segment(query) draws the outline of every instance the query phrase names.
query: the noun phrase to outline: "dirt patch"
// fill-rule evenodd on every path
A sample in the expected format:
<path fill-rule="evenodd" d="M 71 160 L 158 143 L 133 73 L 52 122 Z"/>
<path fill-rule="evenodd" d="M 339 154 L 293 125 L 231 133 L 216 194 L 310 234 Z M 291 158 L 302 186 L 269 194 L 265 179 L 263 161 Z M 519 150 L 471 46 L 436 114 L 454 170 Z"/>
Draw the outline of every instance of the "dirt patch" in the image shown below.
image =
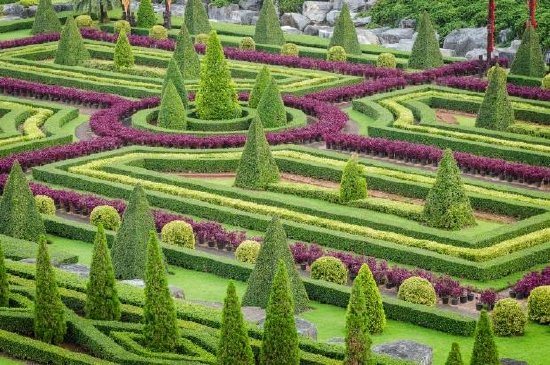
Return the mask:
<path fill-rule="evenodd" d="M 473 113 L 469 113 L 460 111 L 454 111 L 443 109 L 436 109 L 435 111 L 437 120 L 444 123 L 449 124 L 458 124 L 457 118 L 455 117 L 460 116 L 462 116 L 472 118 L 476 118 L 477 115 Z"/>

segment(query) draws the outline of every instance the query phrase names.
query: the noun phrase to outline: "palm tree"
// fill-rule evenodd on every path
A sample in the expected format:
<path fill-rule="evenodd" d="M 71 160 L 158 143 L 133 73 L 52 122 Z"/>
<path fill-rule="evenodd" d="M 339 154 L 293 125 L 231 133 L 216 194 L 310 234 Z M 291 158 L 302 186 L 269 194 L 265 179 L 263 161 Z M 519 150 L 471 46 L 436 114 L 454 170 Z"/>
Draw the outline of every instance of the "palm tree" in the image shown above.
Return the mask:
<path fill-rule="evenodd" d="M 116 8 L 120 6 L 119 0 L 74 0 L 75 11 L 80 12 L 85 12 L 92 16 L 96 18 L 102 23 L 108 22 L 108 18 L 107 11 Z"/>

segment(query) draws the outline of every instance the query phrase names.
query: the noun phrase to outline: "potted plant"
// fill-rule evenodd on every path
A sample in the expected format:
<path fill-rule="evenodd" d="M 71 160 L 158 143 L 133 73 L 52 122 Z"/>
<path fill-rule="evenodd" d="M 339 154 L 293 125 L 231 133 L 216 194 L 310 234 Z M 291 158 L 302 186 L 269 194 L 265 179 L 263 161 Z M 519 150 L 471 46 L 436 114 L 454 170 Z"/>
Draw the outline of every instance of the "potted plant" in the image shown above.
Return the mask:
<path fill-rule="evenodd" d="M 459 301 L 459 297 L 460 297 L 462 293 L 462 289 L 459 287 L 454 287 L 451 294 L 451 305 L 458 305 Z"/>
<path fill-rule="evenodd" d="M 449 296 L 445 295 L 446 296 L 441 297 L 442 301 L 442 304 L 446 305 L 449 304 Z"/>
<path fill-rule="evenodd" d="M 510 298 L 516 298 L 517 294 L 515 290 L 512 288 L 511 290 L 510 288 L 509 294 Z"/>
<path fill-rule="evenodd" d="M 465 289 L 461 288 L 460 301 L 461 304 L 463 304 L 467 303 L 468 299 L 467 291 Z"/>
<path fill-rule="evenodd" d="M 467 300 L 469 301 L 473 301 L 475 297 L 475 293 L 474 295 L 475 289 L 473 287 L 469 286 L 468 288 L 467 286 Z"/>
<path fill-rule="evenodd" d="M 497 301 L 497 294 L 494 290 L 490 289 L 486 289 L 488 290 L 483 291 L 480 296 L 480 302 L 484 305 L 485 305 L 488 311 L 492 310 L 496 301 Z"/>
<path fill-rule="evenodd" d="M 477 311 L 481 311 L 482 310 L 484 306 L 483 303 L 479 302 L 477 302 L 476 305 L 476 309 Z"/>

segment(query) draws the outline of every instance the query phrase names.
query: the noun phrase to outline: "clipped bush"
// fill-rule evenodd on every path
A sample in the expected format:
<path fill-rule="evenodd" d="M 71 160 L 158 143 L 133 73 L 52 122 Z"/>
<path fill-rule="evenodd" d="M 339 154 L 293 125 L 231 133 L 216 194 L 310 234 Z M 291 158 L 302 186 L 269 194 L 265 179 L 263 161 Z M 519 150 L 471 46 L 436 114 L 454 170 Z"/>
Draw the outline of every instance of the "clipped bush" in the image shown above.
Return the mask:
<path fill-rule="evenodd" d="M 31 32 L 33 35 L 45 33 L 57 33 L 61 32 L 62 28 L 61 24 L 53 7 L 51 0 L 40 0 L 36 11 L 34 20 Z"/>
<path fill-rule="evenodd" d="M 345 1 L 335 24 L 334 31 L 330 40 L 328 48 L 332 48 L 334 46 L 340 46 L 344 48 L 347 54 L 356 54 L 358 55 L 362 53 L 358 39 L 355 26 L 352 21 L 348 5 Z"/>
<path fill-rule="evenodd" d="M 539 37 L 535 28 L 528 22 L 527 26 L 523 34 L 521 43 L 518 49 L 510 69 L 510 73 L 520 75 L 531 77 L 542 78 L 546 72 L 544 57 Z"/>
<path fill-rule="evenodd" d="M 265 89 L 264 89 L 259 103 L 257 107 L 257 113 L 264 128 L 271 128 L 284 126 L 286 124 L 287 120 L 286 110 L 277 84 L 273 77 Z"/>
<path fill-rule="evenodd" d="M 299 48 L 296 44 L 292 43 L 285 43 L 281 48 L 280 54 L 284 55 L 299 57 Z"/>
<path fill-rule="evenodd" d="M 356 200 L 367 198 L 367 185 L 365 177 L 363 175 L 364 171 L 364 167 L 357 162 L 357 156 L 352 156 L 345 165 L 342 175 L 340 186 L 340 200 L 343 202 L 348 202 Z"/>
<path fill-rule="evenodd" d="M 198 79 L 200 76 L 200 63 L 198 54 L 197 54 L 191 37 L 184 23 L 181 27 L 176 40 L 176 46 L 174 51 L 173 58 L 179 67 L 180 72 L 184 80 L 187 79 Z M 183 101 L 185 106 L 187 101 Z"/>
<path fill-rule="evenodd" d="M 445 363 L 445 365 L 464 365 L 464 364 L 458 343 L 454 342 L 452 344 L 451 350 L 449 354 Z"/>
<path fill-rule="evenodd" d="M 256 77 L 254 86 L 249 95 L 248 105 L 252 108 L 257 108 L 262 96 L 265 89 L 270 83 L 272 79 L 270 72 L 267 66 L 263 66 L 259 73 L 258 73 Z"/>
<path fill-rule="evenodd" d="M 506 130 L 510 125 L 514 123 L 515 119 L 514 111 L 508 96 L 507 87 L 507 75 L 505 70 L 497 64 L 488 71 L 488 86 L 478 113 L 475 124 L 476 127 L 502 131 Z"/>
<path fill-rule="evenodd" d="M 137 12 L 137 19 L 136 23 L 137 27 L 150 29 L 152 27 L 156 24 L 156 15 L 153 8 L 151 0 L 141 0 Z"/>
<path fill-rule="evenodd" d="M 114 207 L 107 205 L 101 205 L 94 208 L 90 214 L 90 223 L 97 227 L 101 224 L 104 229 L 117 231 L 121 224 L 121 220 L 120 216 L 118 212 Z"/>
<path fill-rule="evenodd" d="M 90 55 L 85 46 L 81 35 L 72 16 L 68 16 L 63 30 L 61 34 L 56 53 L 54 63 L 69 66 L 76 66 L 80 65 L 89 59 Z"/>
<path fill-rule="evenodd" d="M 120 32 L 122 30 L 124 30 L 127 35 L 131 34 L 131 26 L 129 22 L 125 20 L 119 20 L 114 23 L 114 33 L 116 34 Z"/>
<path fill-rule="evenodd" d="M 528 299 L 528 314 L 530 319 L 537 322 L 542 324 L 546 324 L 550 323 L 550 286 L 541 286 L 534 289 L 531 292 Z"/>
<path fill-rule="evenodd" d="M 10 289 L 9 284 L 8 277 L 5 264 L 5 257 L 1 245 L 0 246 L 0 307 L 8 307 L 9 305 Z"/>
<path fill-rule="evenodd" d="M 550 73 L 544 77 L 542 81 L 542 85 L 541 85 L 543 89 L 547 89 L 550 90 Z"/>
<path fill-rule="evenodd" d="M 255 50 L 256 48 L 256 44 L 253 38 L 251 37 L 243 37 L 240 42 L 239 47 L 242 50 Z"/>
<path fill-rule="evenodd" d="M 186 6 L 184 16 L 184 23 L 186 26 L 189 33 L 196 35 L 201 33 L 206 34 L 211 31 L 211 26 L 210 26 L 207 13 L 202 1 L 200 0 L 189 0 Z"/>
<path fill-rule="evenodd" d="M 409 58 L 408 65 L 409 68 L 418 69 L 425 69 L 438 67 L 443 65 L 443 58 L 440 50 L 439 45 L 431 19 L 428 13 L 425 11 L 421 14 L 417 28 L 418 35 L 414 42 L 411 54 Z"/>
<path fill-rule="evenodd" d="M 527 321 L 527 316 L 517 301 L 511 298 L 506 298 L 498 301 L 496 304 L 492 313 L 492 318 L 494 333 L 498 336 L 519 336 L 523 335 Z"/>
<path fill-rule="evenodd" d="M 259 242 L 252 240 L 246 240 L 242 242 L 237 248 L 235 252 L 235 256 L 238 261 L 246 263 L 255 264 L 261 247 L 261 245 Z"/>
<path fill-rule="evenodd" d="M 188 96 L 186 88 L 184 79 L 182 75 L 175 59 L 175 54 L 169 62 L 167 70 L 164 78 L 163 85 L 161 91 L 161 97 L 163 96 L 169 83 L 172 83 L 176 90 L 180 100 L 184 108 L 188 108 Z M 186 117 L 184 116 L 178 116 L 181 117 Z"/>
<path fill-rule="evenodd" d="M 358 283 L 363 288 L 363 292 L 365 296 L 366 318 L 366 328 L 370 334 L 378 334 L 382 333 L 386 325 L 386 318 L 381 295 L 378 286 L 368 265 L 369 264 L 363 264 L 360 269 L 357 276 L 354 281 Z"/>
<path fill-rule="evenodd" d="M 195 36 L 195 44 L 200 44 L 207 45 L 209 38 L 209 34 L 204 33 L 200 33 Z"/>
<path fill-rule="evenodd" d="M 255 26 L 255 33 L 253 38 L 256 43 L 262 44 L 283 45 L 285 42 L 284 34 L 280 26 L 278 15 L 274 5 L 273 0 L 264 0 L 260 12 L 258 20 Z"/>
<path fill-rule="evenodd" d="M 191 249 L 195 249 L 195 238 L 192 227 L 189 223 L 179 220 L 175 220 L 168 223 L 162 227 L 161 234 L 161 240 L 165 243 Z"/>
<path fill-rule="evenodd" d="M 405 301 L 412 303 L 425 305 L 430 306 L 435 306 L 437 299 L 435 291 L 431 283 L 427 280 L 423 278 L 414 276 L 407 279 L 400 285 L 398 293 L 398 298 Z"/>
<path fill-rule="evenodd" d="M 181 98 L 172 80 L 168 80 L 166 87 L 161 97 L 161 101 L 158 114 L 157 125 L 163 128 L 178 130 L 185 130 L 187 126 L 185 108 Z M 175 71 L 179 73 L 179 69 Z"/>
<path fill-rule="evenodd" d="M 159 40 L 163 40 L 168 38 L 168 31 L 164 26 L 160 25 L 153 25 L 149 31 L 149 36 L 154 39 Z"/>
<path fill-rule="evenodd" d="M 346 347 L 345 352 L 344 365 L 349 365 L 368 364 L 371 356 L 371 346 L 372 342 L 369 335 L 366 301 L 365 294 L 361 280 L 357 280 L 353 283 L 346 313 L 345 338 L 345 343 Z"/>
<path fill-rule="evenodd" d="M 341 46 L 333 46 L 328 49 L 327 54 L 327 60 L 330 61 L 336 61 L 343 62 L 347 60 L 347 54 L 345 49 Z"/>
<path fill-rule="evenodd" d="M 80 15 L 75 18 L 76 24 L 78 28 L 89 27 L 93 26 L 93 22 L 92 18 L 88 15 Z"/>
<path fill-rule="evenodd" d="M 114 63 L 115 69 L 119 70 L 125 68 L 132 68 L 134 65 L 134 57 L 131 45 L 130 44 L 128 38 L 124 29 L 121 29 L 118 36 L 115 48 L 113 61 Z"/>
<path fill-rule="evenodd" d="M 320 280 L 324 280 L 330 282 L 342 285 L 346 285 L 348 278 L 348 271 L 346 267 L 341 260 L 335 257 L 329 256 L 322 256 L 313 262 L 311 266 L 311 278 Z"/>
<path fill-rule="evenodd" d="M 22 6 L 26 8 L 29 8 L 27 7 L 38 5 L 38 0 L 19 0 L 18 4 L 19 3 Z"/>
<path fill-rule="evenodd" d="M 38 210 L 39 213 L 47 215 L 55 215 L 56 209 L 54 200 L 50 197 L 45 195 L 36 195 L 35 198 L 36 206 Z"/>
<path fill-rule="evenodd" d="M 494 336 L 491 321 L 486 310 L 482 310 L 480 317 L 477 323 L 474 337 L 475 337 L 470 363 L 470 365 L 501 365 L 499 358 L 498 351 L 494 340 Z"/>
<path fill-rule="evenodd" d="M 378 67 L 391 68 L 396 68 L 397 64 L 396 59 L 394 54 L 390 53 L 382 53 L 378 55 L 377 59 L 376 64 Z"/>

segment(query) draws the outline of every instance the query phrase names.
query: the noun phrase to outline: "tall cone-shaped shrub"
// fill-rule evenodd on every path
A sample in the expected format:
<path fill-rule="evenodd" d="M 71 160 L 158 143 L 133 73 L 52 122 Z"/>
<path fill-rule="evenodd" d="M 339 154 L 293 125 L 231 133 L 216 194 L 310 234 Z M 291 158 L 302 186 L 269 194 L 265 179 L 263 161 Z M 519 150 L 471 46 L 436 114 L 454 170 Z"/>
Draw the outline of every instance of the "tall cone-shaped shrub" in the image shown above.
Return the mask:
<path fill-rule="evenodd" d="M 0 244 L 0 307 L 7 307 L 9 304 L 9 296 L 10 292 L 8 278 L 5 265 L 5 259 L 3 251 Z"/>
<path fill-rule="evenodd" d="M 74 19 L 72 16 L 68 16 L 63 30 L 61 34 L 54 62 L 57 64 L 69 66 L 75 66 L 80 65 L 90 57 L 89 53 L 85 47 L 82 37 Z"/>
<path fill-rule="evenodd" d="M 217 365 L 255 365 L 254 356 L 250 344 L 247 329 L 242 315 L 241 308 L 234 284 L 231 280 L 228 285 L 227 292 L 224 302 L 222 317 L 221 333 L 217 355 Z"/>
<path fill-rule="evenodd" d="M 296 270 L 292 254 L 288 245 L 286 233 L 278 217 L 274 217 L 268 227 L 256 261 L 254 269 L 249 277 L 247 288 L 243 298 L 243 305 L 248 306 L 257 306 L 265 309 L 269 300 L 269 291 L 272 285 L 279 259 L 285 263 L 287 270 L 287 274 L 290 279 L 290 284 L 296 312 L 300 312 L 308 308 L 308 296 L 299 274 Z"/>
<path fill-rule="evenodd" d="M 38 249 L 36 265 L 36 279 L 35 277 L 36 288 L 34 308 L 34 333 L 36 338 L 47 343 L 58 344 L 63 341 L 67 328 L 65 318 L 64 307 L 59 294 L 55 276 L 46 245 L 47 245 L 45 236 L 41 236 L 38 241 Z"/>
<path fill-rule="evenodd" d="M 418 69 L 425 69 L 443 66 L 443 58 L 440 50 L 439 45 L 431 19 L 428 13 L 424 11 L 420 17 L 417 30 L 418 34 L 413 46 L 411 54 L 409 58 L 408 65 L 409 68 Z"/>
<path fill-rule="evenodd" d="M 201 0 L 189 0 L 186 6 L 184 16 L 184 23 L 190 33 L 195 35 L 203 33 L 206 34 L 211 31 L 211 27 L 209 23 L 208 16 L 205 8 Z"/>
<path fill-rule="evenodd" d="M 490 319 L 486 311 L 483 310 L 476 325 L 474 345 L 470 362 L 470 365 L 500 365 L 497 348 L 494 340 L 494 336 Z"/>
<path fill-rule="evenodd" d="M 51 0 L 40 0 L 37 8 L 33 24 L 32 31 L 31 31 L 33 35 L 44 33 L 56 33 L 61 32 L 61 24 L 53 7 Z"/>
<path fill-rule="evenodd" d="M 169 80 L 162 95 L 158 116 L 158 126 L 164 128 L 179 130 L 182 130 L 186 129 L 186 118 L 184 105 L 178 92 L 172 81 Z M 179 74 L 179 69 L 175 71 Z"/>
<path fill-rule="evenodd" d="M 177 64 L 177 63 L 173 57 L 169 62 L 167 70 L 165 75 L 163 84 L 161 92 L 161 96 L 164 100 L 163 94 L 164 95 L 167 87 L 170 82 L 172 83 L 176 90 L 176 94 L 180 96 L 179 97 L 182 103 L 184 108 L 188 108 L 188 96 L 183 77 Z"/>
<path fill-rule="evenodd" d="M 258 117 L 253 119 L 249 128 L 244 148 L 238 166 L 235 179 L 235 186 L 248 189 L 265 189 L 271 183 L 279 181 L 280 177 L 278 168 L 274 159 L 271 153 L 269 145 L 266 139 L 262 123 Z"/>
<path fill-rule="evenodd" d="M 286 110 L 278 87 L 276 81 L 272 78 L 270 82 L 263 92 L 259 103 L 257 107 L 257 112 L 264 128 L 272 128 L 284 126 L 287 121 Z"/>
<path fill-rule="evenodd" d="M 269 301 L 266 311 L 266 318 L 263 333 L 260 361 L 260 365 L 300 365 L 300 357 L 299 343 L 294 316 L 294 305 L 289 283 L 288 271 L 284 260 L 279 260 L 275 268 L 276 272 L 271 287 Z"/>
<path fill-rule="evenodd" d="M 257 74 L 254 86 L 250 93 L 248 103 L 249 107 L 253 108 L 257 108 L 262 96 L 264 91 L 271 81 L 272 79 L 270 72 L 267 66 L 263 66 L 259 73 Z"/>
<path fill-rule="evenodd" d="M 31 241 L 36 242 L 40 236 L 46 234 L 45 227 L 35 201 L 24 174 L 17 160 L 12 166 L 11 170 L 6 183 L 4 186 L 2 198 L 0 201 L 0 234 Z"/>
<path fill-rule="evenodd" d="M 253 39 L 258 44 L 262 44 L 283 45 L 285 42 L 284 34 L 280 26 L 278 15 L 274 5 L 273 0 L 264 0 L 260 12 L 258 20 L 255 26 L 255 33 Z"/>
<path fill-rule="evenodd" d="M 200 63 L 198 54 L 196 53 L 193 41 L 185 24 L 182 24 L 181 28 L 176 40 L 176 46 L 174 51 L 173 58 L 176 62 L 182 75 L 183 79 L 198 79 L 200 76 Z"/>
<path fill-rule="evenodd" d="M 86 318 L 101 320 L 115 321 L 120 319 L 121 313 L 120 303 L 116 287 L 116 282 L 111 258 L 103 225 L 100 222 L 94 241 L 94 246 L 89 280 L 87 284 L 87 297 L 85 307 Z"/>
<path fill-rule="evenodd" d="M 364 170 L 363 165 L 358 164 L 357 158 L 356 156 L 352 156 L 345 165 L 342 175 L 340 186 L 340 200 L 343 202 L 347 202 L 355 200 L 363 199 L 367 197 L 367 185 L 365 177 L 363 176 Z"/>
<path fill-rule="evenodd" d="M 340 14 L 337 19 L 334 30 L 328 48 L 329 49 L 334 46 L 340 46 L 344 48 L 347 54 L 362 54 L 355 27 L 351 18 L 348 4 L 344 1 Z"/>
<path fill-rule="evenodd" d="M 544 57 L 539 37 L 535 29 L 529 22 L 523 34 L 521 44 L 519 47 L 511 67 L 510 73 L 514 74 L 540 78 L 544 77 L 546 73 Z"/>
<path fill-rule="evenodd" d="M 155 225 L 144 190 L 140 185 L 136 186 L 131 194 L 123 216 L 122 223 L 117 232 L 111 251 L 115 276 L 118 279 L 129 279 L 144 278 L 146 263 L 146 251 L 149 238 L 149 232 L 155 229 Z"/>
<path fill-rule="evenodd" d="M 386 323 L 385 311 L 384 310 L 381 295 L 375 280 L 369 267 L 367 264 L 363 264 L 360 269 L 357 276 L 354 281 L 363 288 L 363 292 L 365 296 L 366 316 L 366 323 L 367 331 L 371 334 L 378 334 L 382 333 Z"/>
<path fill-rule="evenodd" d="M 156 16 L 151 0 L 141 0 L 138 8 L 137 15 L 137 19 L 136 26 L 142 28 L 149 28 L 153 27 L 156 23 Z"/>
<path fill-rule="evenodd" d="M 514 111 L 508 96 L 506 83 L 507 79 L 506 71 L 497 64 L 488 71 L 488 86 L 482 103 L 479 110 L 475 125 L 477 127 L 496 130 L 506 130 L 515 120 Z"/>
<path fill-rule="evenodd" d="M 116 69 L 130 68 L 134 66 L 134 55 L 125 30 L 121 29 L 118 36 L 115 48 L 113 61 Z"/>
<path fill-rule="evenodd" d="M 428 194 L 423 211 L 423 215 L 427 225 L 438 228 L 453 230 L 457 230 L 467 226 L 476 224 L 468 196 L 466 195 L 460 175 L 460 171 L 450 149 L 446 149 L 440 162 L 439 165 L 435 182 Z"/>
<path fill-rule="evenodd" d="M 231 119 L 241 116 L 241 107 L 238 101 L 235 84 L 231 78 L 231 74 L 226 61 L 221 43 L 216 32 L 212 31 L 210 34 L 207 45 L 206 53 L 201 66 L 201 75 L 198 90 L 195 99 L 197 114 L 202 119 Z"/>
<path fill-rule="evenodd" d="M 452 345 L 451 350 L 445 363 L 445 365 L 464 365 L 460 351 L 460 349 L 458 343 L 452 343 Z"/>

